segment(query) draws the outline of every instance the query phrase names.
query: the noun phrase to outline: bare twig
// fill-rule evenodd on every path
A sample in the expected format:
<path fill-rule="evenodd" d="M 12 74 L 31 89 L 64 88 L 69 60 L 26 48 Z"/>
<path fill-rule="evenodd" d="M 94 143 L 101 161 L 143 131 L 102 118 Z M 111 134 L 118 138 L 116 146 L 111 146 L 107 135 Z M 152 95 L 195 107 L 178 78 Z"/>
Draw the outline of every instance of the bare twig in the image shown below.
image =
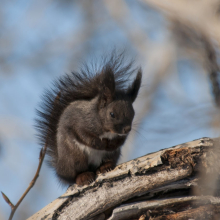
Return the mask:
<path fill-rule="evenodd" d="M 13 217 L 15 212 L 20 204 L 23 200 L 24 198 L 30 190 L 34 185 L 39 175 L 40 170 L 45 156 L 47 147 L 47 142 L 42 149 L 41 149 L 39 157 L 39 162 L 37 170 L 34 177 L 30 183 L 28 187 L 19 200 L 16 204 L 17 205 L 13 205 L 7 196 L 2 192 L 2 195 L 6 202 L 10 205 L 11 209 L 11 213 L 9 217 L 9 220 L 11 220 Z"/>

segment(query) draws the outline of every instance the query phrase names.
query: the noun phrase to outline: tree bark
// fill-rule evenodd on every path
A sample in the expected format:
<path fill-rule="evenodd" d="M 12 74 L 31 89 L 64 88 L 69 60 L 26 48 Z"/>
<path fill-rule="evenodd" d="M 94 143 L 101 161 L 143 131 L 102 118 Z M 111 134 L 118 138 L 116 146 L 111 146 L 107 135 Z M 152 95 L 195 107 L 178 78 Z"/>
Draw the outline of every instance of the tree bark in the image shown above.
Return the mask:
<path fill-rule="evenodd" d="M 203 181 L 206 173 L 215 175 L 219 174 L 219 168 L 215 162 L 219 152 L 215 150 L 219 143 L 219 139 L 201 138 L 201 139 L 179 145 L 153 153 L 144 156 L 119 165 L 113 170 L 105 174 L 98 175 L 95 181 L 88 186 L 79 187 L 75 185 L 71 186 L 64 194 L 34 215 L 27 220 L 48 219 L 58 219 L 62 220 L 83 219 L 110 219 L 108 220 L 129 219 L 186 219 L 191 215 L 195 220 L 197 215 L 199 220 L 204 215 L 206 219 L 210 219 L 219 214 L 220 200 L 218 196 L 219 189 L 206 190 L 210 185 L 206 185 Z M 213 195 L 205 196 L 206 192 L 212 192 Z M 213 182 L 210 178 L 208 182 Z M 215 186 L 211 185 L 212 189 Z M 217 196 L 214 196 L 214 191 Z M 201 187 L 200 183 L 203 183 Z"/>

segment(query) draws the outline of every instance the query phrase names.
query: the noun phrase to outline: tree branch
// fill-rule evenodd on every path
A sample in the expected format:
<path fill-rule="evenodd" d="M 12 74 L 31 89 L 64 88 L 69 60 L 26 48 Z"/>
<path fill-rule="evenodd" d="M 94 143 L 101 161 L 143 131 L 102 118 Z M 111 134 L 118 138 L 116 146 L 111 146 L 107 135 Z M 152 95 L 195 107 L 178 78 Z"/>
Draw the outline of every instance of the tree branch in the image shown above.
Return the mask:
<path fill-rule="evenodd" d="M 144 201 L 147 203 L 153 199 L 159 204 L 163 205 L 166 203 L 160 202 L 160 199 L 166 199 L 163 201 L 171 203 L 167 199 L 173 196 L 181 198 L 178 200 L 171 200 L 178 203 L 185 195 L 189 196 L 192 189 L 198 185 L 198 171 L 207 169 L 209 165 L 214 164 L 214 158 L 212 158 L 214 149 L 214 139 L 206 138 L 197 140 L 159 151 L 155 153 L 148 154 L 144 156 L 122 164 L 118 165 L 114 170 L 107 173 L 98 175 L 96 180 L 88 186 L 79 187 L 75 185 L 68 188 L 67 192 L 34 215 L 27 220 L 54 219 L 62 220 L 69 219 L 98 219 L 102 220 L 107 219 L 140 219 L 144 219 L 145 213 L 135 211 L 138 215 L 131 216 L 124 218 L 119 218 L 113 217 L 117 215 L 124 215 L 127 206 L 131 207 L 135 204 Z M 204 204 L 201 201 L 196 207 Z M 213 205 L 219 205 L 219 197 L 218 202 Z M 202 198 L 196 197 L 196 201 Z M 168 207 L 176 207 L 174 204 Z M 204 162 L 207 158 L 209 163 Z M 210 151 L 212 155 L 208 157 Z M 194 210 L 196 214 L 198 210 Z M 186 197 L 190 200 L 191 197 Z M 154 203 L 151 203 L 152 208 Z M 160 210 L 167 210 L 165 208 Z"/>

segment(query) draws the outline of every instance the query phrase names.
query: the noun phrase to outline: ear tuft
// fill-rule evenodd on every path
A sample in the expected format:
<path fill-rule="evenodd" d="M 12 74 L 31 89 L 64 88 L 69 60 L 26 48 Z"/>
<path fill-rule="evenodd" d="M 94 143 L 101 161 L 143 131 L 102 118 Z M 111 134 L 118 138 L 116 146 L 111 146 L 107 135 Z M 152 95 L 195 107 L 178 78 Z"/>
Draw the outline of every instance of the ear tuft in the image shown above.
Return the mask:
<path fill-rule="evenodd" d="M 132 103 L 134 102 L 138 94 L 140 88 L 142 76 L 142 72 L 141 67 L 138 71 L 137 75 L 135 79 L 131 85 L 131 86 L 128 87 L 127 92 L 127 96 L 131 99 Z"/>
<path fill-rule="evenodd" d="M 112 69 L 112 68 L 108 65 L 104 67 L 101 74 L 102 76 L 101 83 L 103 88 L 105 87 L 109 88 L 109 89 L 113 94 L 115 90 L 115 82 L 114 73 Z"/>
<path fill-rule="evenodd" d="M 100 76 L 101 76 L 101 85 L 100 92 L 99 107 L 102 108 L 109 104 L 109 103 L 113 101 L 115 90 L 115 82 L 114 73 L 111 67 L 107 65 L 103 69 Z"/>

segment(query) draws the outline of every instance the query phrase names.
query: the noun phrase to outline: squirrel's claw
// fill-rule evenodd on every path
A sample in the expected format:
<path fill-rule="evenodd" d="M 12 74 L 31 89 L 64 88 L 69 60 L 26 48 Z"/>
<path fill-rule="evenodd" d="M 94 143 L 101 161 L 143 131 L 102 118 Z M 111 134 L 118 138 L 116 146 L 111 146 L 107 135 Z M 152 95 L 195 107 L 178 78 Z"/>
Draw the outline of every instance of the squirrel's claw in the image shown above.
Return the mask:
<path fill-rule="evenodd" d="M 96 173 L 97 175 L 101 173 L 105 173 L 110 171 L 114 169 L 115 168 L 115 164 L 111 161 L 109 161 L 107 162 L 102 164 L 96 171 Z"/>

